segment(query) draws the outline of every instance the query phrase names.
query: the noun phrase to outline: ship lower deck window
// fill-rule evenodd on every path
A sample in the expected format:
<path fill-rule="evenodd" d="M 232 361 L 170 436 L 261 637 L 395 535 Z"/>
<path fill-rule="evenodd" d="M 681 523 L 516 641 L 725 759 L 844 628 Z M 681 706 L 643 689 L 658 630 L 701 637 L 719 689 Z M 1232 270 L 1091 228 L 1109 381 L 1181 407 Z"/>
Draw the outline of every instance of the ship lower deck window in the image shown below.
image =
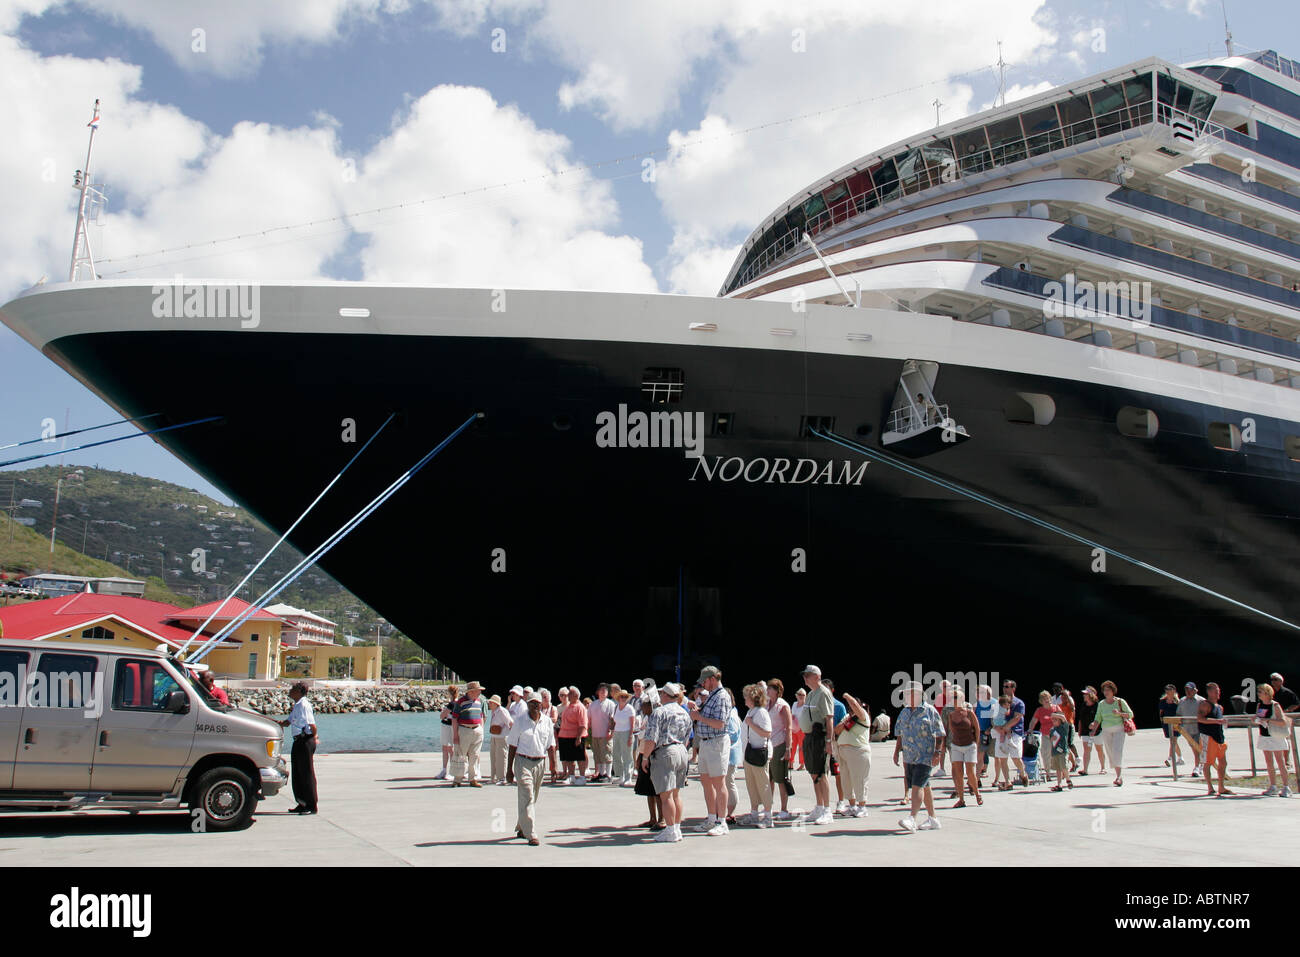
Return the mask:
<path fill-rule="evenodd" d="M 823 433 L 834 432 L 835 416 L 803 416 L 801 421 L 800 436 L 804 438 L 815 437 L 811 431 L 815 429 Z"/>
<path fill-rule="evenodd" d="M 1010 396 L 1004 404 L 1003 409 L 1007 421 L 1045 426 L 1050 424 L 1054 419 L 1056 409 L 1054 401 L 1049 395 L 1018 392 Z"/>
<path fill-rule="evenodd" d="M 1116 418 L 1116 423 L 1119 431 L 1126 436 L 1150 439 L 1157 435 L 1159 427 L 1158 419 L 1155 413 L 1151 410 L 1127 406 L 1120 409 Z"/>
<path fill-rule="evenodd" d="M 1284 440 L 1284 450 L 1288 457 L 1293 461 L 1300 462 L 1300 437 L 1296 436 L 1286 436 Z"/>
<path fill-rule="evenodd" d="M 714 436 L 724 436 L 731 435 L 734 427 L 734 413 L 726 412 L 721 412 L 713 414 L 712 430 L 711 434 Z"/>
<path fill-rule="evenodd" d="M 1240 451 L 1242 446 L 1242 437 L 1239 427 L 1231 423 L 1214 422 L 1209 424 L 1208 433 L 1208 440 L 1211 446 L 1217 449 L 1234 452 Z"/>
<path fill-rule="evenodd" d="M 660 404 L 681 402 L 684 385 L 684 370 L 679 368 L 649 367 L 644 372 L 642 382 L 642 392 L 651 402 Z"/>

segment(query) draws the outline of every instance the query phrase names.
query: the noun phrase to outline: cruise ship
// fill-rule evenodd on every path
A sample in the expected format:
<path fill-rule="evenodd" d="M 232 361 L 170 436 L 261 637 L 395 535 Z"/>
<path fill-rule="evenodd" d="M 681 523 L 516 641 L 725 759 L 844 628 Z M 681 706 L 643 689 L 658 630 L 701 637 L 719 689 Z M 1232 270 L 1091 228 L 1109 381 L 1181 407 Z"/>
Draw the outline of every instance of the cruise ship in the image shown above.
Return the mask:
<path fill-rule="evenodd" d="M 336 282 L 186 283 L 93 280 L 37 286 L 3 307 L 3 322 L 124 414 L 158 424 L 220 419 L 162 434 L 156 440 L 281 532 L 382 423 L 396 417 L 290 537 L 306 553 L 471 416 L 482 415 L 323 560 L 323 569 L 460 673 L 496 688 L 694 676 L 701 663 L 718 663 L 732 686 L 779 675 L 791 686 L 809 661 L 878 708 L 889 706 L 901 674 L 1015 677 L 1025 698 L 1058 679 L 1075 688 L 1112 678 L 1131 701 L 1155 700 L 1166 682 L 1217 681 L 1231 696 L 1275 669 L 1291 675 L 1300 656 L 1300 64 L 1269 51 L 1176 65 L 1153 57 L 982 112 L 856 159 L 783 202 L 752 231 L 714 298 Z"/>

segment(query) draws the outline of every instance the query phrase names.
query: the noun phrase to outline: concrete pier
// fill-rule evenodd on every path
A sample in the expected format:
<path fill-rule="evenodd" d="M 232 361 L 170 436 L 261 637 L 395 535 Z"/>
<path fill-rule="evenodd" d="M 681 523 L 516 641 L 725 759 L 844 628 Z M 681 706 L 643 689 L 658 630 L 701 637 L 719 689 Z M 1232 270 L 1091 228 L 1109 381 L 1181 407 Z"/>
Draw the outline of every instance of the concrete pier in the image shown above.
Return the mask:
<path fill-rule="evenodd" d="M 772 830 L 737 827 L 726 837 L 711 838 L 693 830 L 703 813 L 702 790 L 694 774 L 684 796 L 687 818 L 683 843 L 653 844 L 650 833 L 635 826 L 647 817 L 646 800 L 619 786 L 545 786 L 537 815 L 544 845 L 533 849 L 514 837 L 516 793 L 513 787 L 454 788 L 434 778 L 440 767 L 439 754 L 326 754 L 316 757 L 321 813 L 306 818 L 286 813 L 294 803 L 288 790 L 262 804 L 251 828 L 232 834 L 193 834 L 186 813 L 98 811 L 0 815 L 0 866 L 156 866 L 161 862 L 214 866 L 355 865 L 612 865 L 650 862 L 755 865 L 814 852 L 827 864 L 933 865 L 941 861 L 977 865 L 1144 865 L 1251 866 L 1265 846 L 1276 862 L 1300 857 L 1300 799 L 1261 798 L 1256 787 L 1224 800 L 1205 796 L 1201 779 L 1174 780 L 1163 764 L 1167 746 L 1158 731 L 1141 731 L 1127 742 L 1124 788 L 1113 787 L 1110 772 L 1077 778 L 1075 790 L 1053 793 L 1046 784 L 985 795 L 985 805 L 951 810 L 950 778 L 937 778 L 935 794 L 942 830 L 908 833 L 900 829 L 902 778 L 892 761 L 893 742 L 874 745 L 869 817 L 816 826 L 782 823 Z M 1241 776 L 1250 765 L 1244 734 L 1229 733 L 1231 772 Z M 807 773 L 796 773 L 791 809 L 811 807 L 811 785 Z M 739 815 L 750 810 L 741 779 Z"/>

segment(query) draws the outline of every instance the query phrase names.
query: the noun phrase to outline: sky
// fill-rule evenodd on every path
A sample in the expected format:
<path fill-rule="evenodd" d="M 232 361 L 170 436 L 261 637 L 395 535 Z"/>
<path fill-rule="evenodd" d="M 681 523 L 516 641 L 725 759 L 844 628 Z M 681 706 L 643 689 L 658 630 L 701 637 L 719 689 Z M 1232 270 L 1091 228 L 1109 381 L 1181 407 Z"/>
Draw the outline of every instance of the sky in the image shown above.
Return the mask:
<path fill-rule="evenodd" d="M 932 0 L 923 5 L 865 0 L 668 0 L 647 4 L 584 0 L 239 0 L 205 4 L 166 0 L 0 0 L 0 88 L 5 92 L 6 135 L 0 158 L 5 230 L 0 231 L 0 303 L 42 279 L 66 280 L 77 205 L 71 176 L 84 160 L 91 104 L 103 102 L 92 167 L 109 204 L 89 235 L 104 278 L 332 279 L 714 295 L 750 229 L 802 187 L 860 156 L 934 126 L 989 108 L 997 97 L 1000 40 L 1009 100 L 1152 55 L 1180 62 L 1224 51 L 1224 10 L 1218 0 Z M 116 420 L 113 410 L 17 336 L 0 326 L 0 446 L 39 436 L 46 418 L 73 430 Z M 1269 48 L 1300 58 L 1300 26 L 1286 0 L 1229 0 L 1226 11 L 1238 50 Z M 68 456 L 68 461 L 151 475 L 230 500 L 152 441 L 134 439 Z"/>

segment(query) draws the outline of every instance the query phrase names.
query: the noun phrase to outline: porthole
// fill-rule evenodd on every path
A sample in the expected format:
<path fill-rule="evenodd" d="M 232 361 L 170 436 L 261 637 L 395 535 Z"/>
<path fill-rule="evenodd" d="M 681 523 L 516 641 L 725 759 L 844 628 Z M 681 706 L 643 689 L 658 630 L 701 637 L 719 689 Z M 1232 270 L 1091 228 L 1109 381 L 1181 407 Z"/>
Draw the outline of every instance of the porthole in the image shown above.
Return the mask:
<path fill-rule="evenodd" d="M 1293 461 L 1300 462 L 1300 437 L 1296 436 L 1286 436 L 1284 440 L 1284 450 L 1288 457 Z"/>
<path fill-rule="evenodd" d="M 1126 436 L 1149 439 L 1153 438 L 1157 435 L 1159 427 L 1158 419 L 1155 413 L 1148 409 L 1127 406 L 1120 409 L 1116 418 L 1117 427 L 1121 434 Z"/>
<path fill-rule="evenodd" d="M 1051 424 L 1055 415 L 1055 402 L 1049 395 L 1018 392 L 1011 395 L 1004 403 L 1003 410 L 1007 421 L 1045 426 Z"/>
<path fill-rule="evenodd" d="M 552 424 L 554 429 L 561 432 L 570 430 L 572 426 L 572 420 L 570 416 L 566 414 L 555 415 Z"/>

